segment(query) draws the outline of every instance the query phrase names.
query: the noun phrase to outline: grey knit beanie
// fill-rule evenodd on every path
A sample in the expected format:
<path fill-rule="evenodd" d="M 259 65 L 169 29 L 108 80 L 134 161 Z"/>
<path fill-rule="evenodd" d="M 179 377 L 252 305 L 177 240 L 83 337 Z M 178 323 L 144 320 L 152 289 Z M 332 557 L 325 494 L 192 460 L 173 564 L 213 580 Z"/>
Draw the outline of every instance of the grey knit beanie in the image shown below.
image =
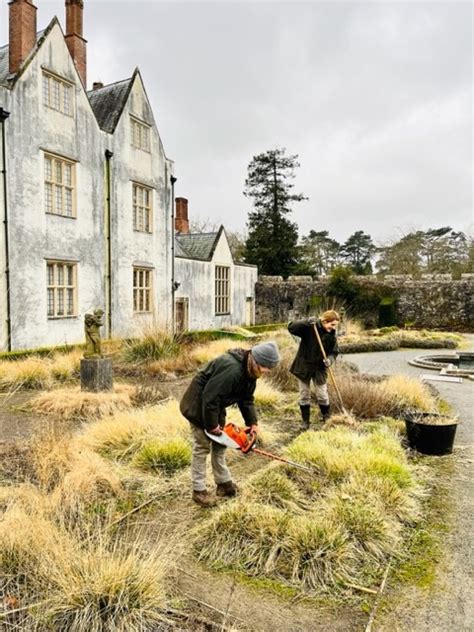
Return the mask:
<path fill-rule="evenodd" d="M 267 341 L 269 342 L 262 343 L 255 346 L 251 349 L 251 353 L 256 363 L 263 367 L 270 368 L 274 368 L 278 364 L 281 359 L 278 347 L 276 343 L 272 341 Z"/>

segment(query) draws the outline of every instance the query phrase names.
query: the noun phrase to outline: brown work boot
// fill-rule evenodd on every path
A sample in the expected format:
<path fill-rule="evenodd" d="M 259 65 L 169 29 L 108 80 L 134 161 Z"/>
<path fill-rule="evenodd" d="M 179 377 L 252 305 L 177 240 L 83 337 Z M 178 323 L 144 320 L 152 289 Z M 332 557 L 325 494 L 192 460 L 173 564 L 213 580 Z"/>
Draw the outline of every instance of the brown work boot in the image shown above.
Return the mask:
<path fill-rule="evenodd" d="M 216 501 L 214 497 L 206 490 L 198 491 L 193 489 L 192 497 L 193 501 L 200 505 L 201 507 L 208 508 L 212 507 L 216 505 Z"/>
<path fill-rule="evenodd" d="M 237 487 L 233 481 L 227 481 L 229 482 L 221 483 L 217 484 L 216 491 L 216 496 L 223 497 L 232 497 L 236 495 L 238 491 Z"/>

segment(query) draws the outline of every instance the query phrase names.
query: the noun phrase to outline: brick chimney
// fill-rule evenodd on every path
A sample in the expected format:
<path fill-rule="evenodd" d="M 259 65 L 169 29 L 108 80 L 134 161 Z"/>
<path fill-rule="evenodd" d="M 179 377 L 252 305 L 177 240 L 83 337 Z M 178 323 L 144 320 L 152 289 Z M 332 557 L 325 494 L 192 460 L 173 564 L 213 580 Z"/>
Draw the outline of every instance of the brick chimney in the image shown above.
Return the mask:
<path fill-rule="evenodd" d="M 175 230 L 182 234 L 189 234 L 188 205 L 188 199 L 181 197 L 177 197 L 175 201 L 176 203 Z"/>
<path fill-rule="evenodd" d="M 80 77 L 86 89 L 87 71 L 86 46 L 87 42 L 83 37 L 83 0 L 66 0 L 66 33 L 65 38 L 68 48 Z"/>
<path fill-rule="evenodd" d="M 17 73 L 23 62 L 27 57 L 35 45 L 36 41 L 36 16 L 37 8 L 32 4 L 30 0 L 11 0 L 9 3 L 9 72 L 13 74 Z"/>

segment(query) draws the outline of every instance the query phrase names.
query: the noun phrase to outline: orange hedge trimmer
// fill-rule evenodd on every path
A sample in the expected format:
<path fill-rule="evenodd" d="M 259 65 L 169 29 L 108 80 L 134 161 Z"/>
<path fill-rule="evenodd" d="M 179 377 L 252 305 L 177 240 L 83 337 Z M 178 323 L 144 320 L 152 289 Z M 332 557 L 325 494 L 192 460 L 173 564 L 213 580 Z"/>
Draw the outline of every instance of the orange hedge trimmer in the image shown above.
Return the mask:
<path fill-rule="evenodd" d="M 205 431 L 206 436 L 215 442 L 230 448 L 240 450 L 244 455 L 251 451 L 271 459 L 277 460 L 297 468 L 313 473 L 311 468 L 276 455 L 262 450 L 256 447 L 257 434 L 250 431 L 250 429 L 243 429 L 232 423 L 228 423 L 222 428 L 222 432 L 219 436 Z"/>

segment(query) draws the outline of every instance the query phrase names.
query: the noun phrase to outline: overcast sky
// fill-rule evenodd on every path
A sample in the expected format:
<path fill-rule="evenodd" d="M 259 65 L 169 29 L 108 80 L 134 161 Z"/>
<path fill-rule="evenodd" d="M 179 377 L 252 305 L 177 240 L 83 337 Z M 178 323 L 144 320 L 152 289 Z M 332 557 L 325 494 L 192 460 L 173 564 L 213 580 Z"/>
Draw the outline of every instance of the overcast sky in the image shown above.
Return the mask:
<path fill-rule="evenodd" d="M 190 218 L 224 225 L 231 230 L 244 231 L 251 203 L 242 195 L 247 167 L 253 155 L 277 147 L 286 147 L 289 154 L 299 154 L 300 165 L 294 187 L 310 199 L 295 205 L 291 218 L 298 223 L 300 236 L 314 230 L 328 229 L 333 238 L 343 241 L 356 230 L 365 230 L 379 243 L 412 229 L 450 225 L 459 230 L 472 230 L 473 182 L 473 113 L 473 5 L 469 2 L 216 2 L 106 1 L 84 0 L 84 35 L 88 41 L 88 82 L 111 83 L 130 76 L 136 66 L 140 68 L 167 156 L 175 161 L 178 180 L 175 194 L 189 198 Z M 38 10 L 38 29 L 44 28 L 55 14 L 64 26 L 64 1 L 34 0 Z M 0 0 L 0 43 L 8 42 L 8 3 Z"/>

